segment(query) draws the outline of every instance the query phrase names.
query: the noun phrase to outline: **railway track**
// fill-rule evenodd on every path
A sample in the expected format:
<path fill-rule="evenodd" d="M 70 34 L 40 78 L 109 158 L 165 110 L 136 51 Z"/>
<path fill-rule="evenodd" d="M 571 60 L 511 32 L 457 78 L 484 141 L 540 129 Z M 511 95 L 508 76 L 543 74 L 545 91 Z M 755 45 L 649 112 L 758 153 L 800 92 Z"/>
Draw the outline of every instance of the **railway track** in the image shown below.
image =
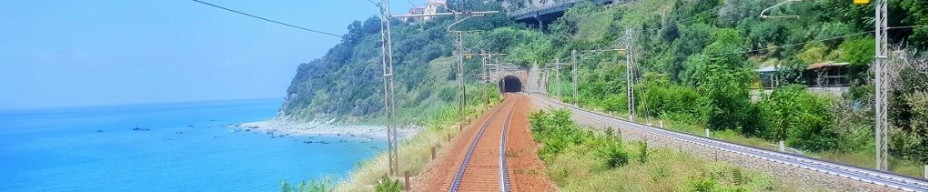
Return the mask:
<path fill-rule="evenodd" d="M 747 146 L 740 145 L 715 139 L 691 135 L 686 133 L 658 128 L 627 121 L 604 114 L 584 109 L 552 100 L 544 96 L 533 96 L 547 105 L 566 108 L 581 116 L 608 124 L 615 125 L 637 130 L 647 134 L 663 136 L 699 146 L 711 148 L 722 151 L 787 165 L 845 178 L 904 191 L 928 191 L 928 181 L 911 177 L 898 175 L 892 173 L 847 165 L 791 154 L 778 152 Z"/>
<path fill-rule="evenodd" d="M 448 190 L 454 192 L 458 191 L 462 185 L 462 181 L 466 178 L 467 171 L 475 151 L 482 140 L 482 138 L 490 125 L 493 121 L 497 120 L 499 112 L 508 108 L 508 113 L 505 117 L 504 122 L 500 130 L 499 149 L 498 154 L 498 165 L 499 191 L 510 191 L 506 157 L 506 137 L 510 121 L 518 103 L 519 98 L 516 98 L 508 102 L 502 107 L 495 110 L 492 114 L 490 118 L 485 121 L 478 132 L 471 141 L 466 153 L 460 164 Z"/>

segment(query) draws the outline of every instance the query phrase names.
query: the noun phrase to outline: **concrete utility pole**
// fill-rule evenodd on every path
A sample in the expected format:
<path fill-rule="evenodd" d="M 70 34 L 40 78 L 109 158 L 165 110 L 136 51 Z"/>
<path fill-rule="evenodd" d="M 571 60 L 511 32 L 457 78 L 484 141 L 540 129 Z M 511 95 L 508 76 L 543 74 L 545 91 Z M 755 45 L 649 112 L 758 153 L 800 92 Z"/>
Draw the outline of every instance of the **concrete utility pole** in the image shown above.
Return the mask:
<path fill-rule="evenodd" d="M 388 119 L 387 129 L 389 172 L 391 175 L 395 174 L 398 168 L 397 141 L 397 128 L 395 124 L 395 109 L 394 86 L 393 78 L 394 72 L 393 70 L 392 55 L 391 22 L 392 18 L 390 11 L 390 7 L 389 0 L 380 0 L 379 6 L 381 14 L 382 55 L 382 60 L 384 84 L 384 102 L 385 114 Z"/>
<path fill-rule="evenodd" d="M 626 48 L 626 70 L 627 92 L 627 99 L 629 115 L 629 120 L 633 120 L 636 115 L 635 108 L 634 84 L 635 76 L 633 68 L 634 64 L 632 48 L 632 33 L 631 29 L 626 29 L 625 50 Z"/>
<path fill-rule="evenodd" d="M 888 140 L 887 105 L 888 84 L 884 78 L 886 72 L 884 68 L 888 50 L 887 33 L 888 26 L 887 21 L 888 13 L 887 8 L 888 0 L 876 0 L 875 13 L 875 46 L 875 60 L 874 65 L 875 73 L 875 120 L 876 154 L 876 169 L 881 170 L 887 170 L 888 166 L 888 149 L 887 140 Z"/>
<path fill-rule="evenodd" d="M 576 55 L 576 51 L 575 49 L 571 51 L 571 58 L 573 67 L 572 71 L 573 81 L 573 92 L 574 104 L 579 107 L 578 88 L 578 73 Z"/>

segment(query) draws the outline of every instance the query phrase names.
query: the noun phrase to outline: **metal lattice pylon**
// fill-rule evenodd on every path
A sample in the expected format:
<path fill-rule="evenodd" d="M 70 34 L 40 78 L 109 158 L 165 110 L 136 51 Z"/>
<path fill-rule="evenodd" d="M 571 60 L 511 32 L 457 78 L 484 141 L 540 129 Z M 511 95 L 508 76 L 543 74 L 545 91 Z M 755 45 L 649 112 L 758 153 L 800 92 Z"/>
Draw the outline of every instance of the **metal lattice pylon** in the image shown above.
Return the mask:
<path fill-rule="evenodd" d="M 876 169 L 881 170 L 887 170 L 888 166 L 888 147 L 887 142 L 888 138 L 887 107 L 888 82 L 885 79 L 886 72 L 885 68 L 888 50 L 887 33 L 888 26 L 887 21 L 888 17 L 887 8 L 888 0 L 876 0 L 875 13 L 875 28 L 876 40 L 874 69 L 875 71 L 875 100 L 874 104 L 875 112 L 875 120 L 876 154 Z"/>
<path fill-rule="evenodd" d="M 398 143 L 397 138 L 397 128 L 395 122 L 395 109 L 394 86 L 393 78 L 394 74 L 392 59 L 392 42 L 390 30 L 392 17 L 390 11 L 389 4 L 389 0 L 381 0 L 379 5 L 381 13 L 382 56 L 384 89 L 384 112 L 388 120 L 387 129 L 389 172 L 391 175 L 396 173 L 398 166 L 398 156 L 397 147 Z"/>
<path fill-rule="evenodd" d="M 460 117 L 462 121 L 459 125 L 459 129 L 462 130 L 464 125 L 463 121 L 465 117 L 466 101 L 466 85 L 464 79 L 464 61 L 465 51 L 463 48 L 463 32 L 456 32 L 456 38 L 455 43 L 456 49 L 458 62 L 457 79 L 460 83 L 459 86 L 461 90 L 459 100 L 460 98 L 459 105 Z"/>
<path fill-rule="evenodd" d="M 573 91 L 574 105 L 579 106 L 578 82 L 578 72 L 576 55 L 577 51 L 574 49 L 575 50 L 571 50 L 571 54 L 572 72 L 573 87 Z"/>
<path fill-rule="evenodd" d="M 632 33 L 631 29 L 626 29 L 625 33 L 626 33 L 625 43 L 626 53 L 626 65 L 627 99 L 629 116 L 629 120 L 633 120 L 636 115 L 635 105 L 634 82 L 635 78 L 633 57 L 632 46 Z"/>

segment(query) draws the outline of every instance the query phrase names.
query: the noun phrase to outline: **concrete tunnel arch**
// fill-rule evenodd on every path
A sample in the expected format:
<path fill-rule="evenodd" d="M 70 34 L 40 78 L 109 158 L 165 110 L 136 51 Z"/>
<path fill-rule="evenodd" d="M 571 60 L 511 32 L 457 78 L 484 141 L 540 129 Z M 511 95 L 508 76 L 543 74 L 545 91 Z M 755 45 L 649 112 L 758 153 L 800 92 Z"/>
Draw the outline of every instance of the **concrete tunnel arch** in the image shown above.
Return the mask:
<path fill-rule="evenodd" d="M 506 76 L 499 80 L 498 84 L 500 92 L 506 93 L 507 92 L 522 92 L 523 90 L 523 84 L 521 80 L 517 77 L 513 75 L 506 75 Z"/>

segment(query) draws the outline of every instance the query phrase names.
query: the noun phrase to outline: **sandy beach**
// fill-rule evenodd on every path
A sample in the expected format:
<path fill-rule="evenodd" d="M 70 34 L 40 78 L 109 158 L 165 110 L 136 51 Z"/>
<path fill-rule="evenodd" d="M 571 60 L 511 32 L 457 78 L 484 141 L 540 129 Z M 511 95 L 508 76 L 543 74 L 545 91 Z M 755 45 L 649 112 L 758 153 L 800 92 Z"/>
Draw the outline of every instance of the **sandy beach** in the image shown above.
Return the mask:
<path fill-rule="evenodd" d="M 263 121 L 244 123 L 228 127 L 234 131 L 260 131 L 278 135 L 309 136 L 323 136 L 352 137 L 362 139 L 370 139 L 385 140 L 387 136 L 386 126 L 362 125 L 343 125 L 313 122 L 294 122 L 278 120 Z M 402 127 L 397 130 L 400 141 L 411 137 L 422 130 L 420 127 Z"/>

